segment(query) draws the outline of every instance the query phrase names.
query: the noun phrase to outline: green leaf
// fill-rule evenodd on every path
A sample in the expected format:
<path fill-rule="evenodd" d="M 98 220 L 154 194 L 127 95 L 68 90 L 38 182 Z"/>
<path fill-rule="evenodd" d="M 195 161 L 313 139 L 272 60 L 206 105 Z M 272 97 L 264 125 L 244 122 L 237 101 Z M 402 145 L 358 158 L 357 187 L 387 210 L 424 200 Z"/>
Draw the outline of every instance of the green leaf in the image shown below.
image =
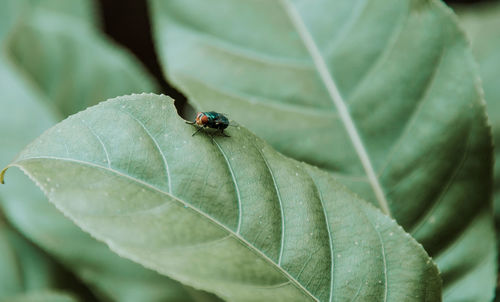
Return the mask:
<path fill-rule="evenodd" d="M 0 300 L 19 294 L 32 291 L 50 288 L 58 285 L 57 275 L 59 271 L 57 265 L 35 247 L 29 243 L 9 226 L 0 214 Z"/>
<path fill-rule="evenodd" d="M 191 137 L 195 129 L 179 118 L 171 100 L 167 97 L 143 94 L 122 97 L 103 103 L 70 117 L 46 132 L 22 151 L 12 165 L 20 168 L 38 184 L 53 203 L 79 226 L 107 244 L 116 253 L 195 287 L 211 291 L 230 301 L 331 301 L 333 297 L 344 299 L 399 301 L 441 301 L 440 280 L 435 266 L 422 248 L 393 221 L 371 206 L 361 201 L 336 182 L 330 175 L 315 168 L 284 157 L 243 128 L 227 129 L 230 138 L 217 136 L 212 140 L 207 132 Z"/>
<path fill-rule="evenodd" d="M 19 150 L 30 141 L 40 135 L 44 129 L 46 129 L 56 122 L 56 114 L 45 106 L 40 100 L 42 96 L 38 94 L 30 86 L 26 84 L 23 78 L 11 63 L 0 52 L 0 108 L 0 135 L 2 148 L 0 148 L 0 164 L 4 165 L 11 161 Z"/>
<path fill-rule="evenodd" d="M 342 182 L 392 216 L 421 243 L 436 261 L 442 273 L 446 301 L 491 301 L 496 279 L 495 262 L 496 252 L 490 200 L 491 194 L 492 145 L 477 77 L 470 51 L 453 15 L 440 1 L 419 0 L 361 1 L 253 1 L 151 0 L 158 53 L 168 78 L 180 88 L 199 109 L 224 112 L 262 137 L 278 150 L 285 154 L 328 170 Z"/>
<path fill-rule="evenodd" d="M 0 298 L 4 298 L 19 292 L 22 292 L 23 288 L 19 267 L 19 263 L 16 259 L 16 253 L 10 242 L 9 243 L 8 232 L 9 232 L 6 227 L 5 222 L 0 220 L 0 267 L 2 267 L 2 270 L 0 270 Z"/>
<path fill-rule="evenodd" d="M 0 165 L 7 164 L 15 155 L 21 147 L 41 134 L 42 130 L 53 124 L 53 114 L 37 101 L 37 95 L 23 84 L 22 79 L 8 61 L 0 53 L 0 107 L 0 139 Z M 0 210 L 0 299 L 16 294 L 38 289 L 49 288 L 56 285 L 57 269 L 54 262 L 29 243 L 7 225 L 3 218 L 1 208 Z M 24 125 L 14 131 L 9 126 Z M 0 194 L 2 200 L 6 194 L 2 187 Z"/>
<path fill-rule="evenodd" d="M 130 55 L 112 45 L 79 20 L 52 12 L 46 8 L 54 1 L 37 1 L 38 6 L 27 8 L 25 1 L 10 2 L 8 16 L 13 16 L 9 36 L 0 53 L 0 138 L 0 166 L 6 166 L 23 147 L 68 113 L 97 102 L 108 95 L 153 89 L 154 85 Z M 114 254 L 103 244 L 96 241 L 82 231 L 48 203 L 40 190 L 21 173 L 12 173 L 11 184 L 0 189 L 0 201 L 11 223 L 25 235 L 62 262 L 101 295 L 119 301 L 217 301 L 214 297 L 202 292 L 196 293 L 191 289 Z M 11 287 L 10 282 L 16 281 L 2 278 L 0 282 L 0 293 L 8 292 L 4 288 Z M 7 276 L 14 273 L 0 266 Z M 4 25 L 4 19 L 0 18 L 0 26 Z M 9 51 L 10 57 L 5 54 L 4 50 Z M 14 20 L 22 15 L 26 18 Z M 19 265 L 16 261 L 9 265 Z M 25 259 L 38 259 L 33 256 Z M 33 19 L 25 17 L 29 14 Z M 54 107 L 59 103 L 62 107 Z M 57 28 L 53 25 L 62 25 Z"/>
<path fill-rule="evenodd" d="M 0 46 L 2 46 L 14 26 L 22 13 L 24 8 L 26 8 L 26 4 L 22 1 L 14 0 L 4 0 L 2 3 L 2 10 L 0 10 Z"/>
<path fill-rule="evenodd" d="M 490 3 L 492 4 L 463 7 L 458 7 L 457 12 L 468 35 L 471 40 L 473 52 L 478 62 L 480 73 L 482 79 L 489 117 L 492 125 L 495 145 L 495 158 L 500 158 L 500 126 L 500 87 L 499 83 L 500 73 L 500 33 L 497 28 L 500 28 L 500 3 Z M 497 224 L 500 220 L 500 161 L 496 160 L 494 169 L 495 175 L 494 193 L 495 213 Z"/>
<path fill-rule="evenodd" d="M 88 22 L 91 25 L 98 25 L 97 9 L 94 1 L 84 0 L 61 1 L 59 0 L 16 0 L 19 2 L 25 2 L 29 5 L 31 9 L 35 10 L 50 11 L 56 13 L 60 15 L 66 15 L 70 17 L 77 18 L 82 21 Z"/>
<path fill-rule="evenodd" d="M 6 299 L 0 300 L 2 302 L 77 302 L 77 299 L 71 295 L 62 292 L 46 291 L 37 292 L 26 294 L 19 295 Z"/>
<path fill-rule="evenodd" d="M 51 104 L 61 112 L 63 117 L 81 110 L 102 100 L 119 95 L 137 92 L 151 92 L 157 89 L 154 81 L 136 59 L 124 49 L 116 46 L 87 22 L 62 12 L 46 9 L 53 1 L 38 1 L 46 5 L 32 6 L 28 16 L 23 19 L 12 34 L 6 47 L 8 54 L 13 61 L 40 90 L 44 92 Z"/>
<path fill-rule="evenodd" d="M 18 229 L 22 230 L 32 241 L 38 244 L 73 271 L 79 277 L 93 288 L 96 294 L 106 300 L 127 302 L 142 301 L 170 301 L 174 302 L 211 301 L 218 301 L 206 293 L 198 293 L 202 297 L 197 298 L 193 297 L 190 289 L 128 260 L 122 258 L 111 252 L 107 246 L 97 241 L 76 226 L 51 204 L 47 202 L 41 191 L 36 188 L 32 182 L 19 171 L 12 171 L 9 175 L 9 184 L 3 189 L 5 195 L 12 196 L 2 202 L 5 213 Z M 17 198 L 13 197 L 24 191 L 21 197 Z"/>

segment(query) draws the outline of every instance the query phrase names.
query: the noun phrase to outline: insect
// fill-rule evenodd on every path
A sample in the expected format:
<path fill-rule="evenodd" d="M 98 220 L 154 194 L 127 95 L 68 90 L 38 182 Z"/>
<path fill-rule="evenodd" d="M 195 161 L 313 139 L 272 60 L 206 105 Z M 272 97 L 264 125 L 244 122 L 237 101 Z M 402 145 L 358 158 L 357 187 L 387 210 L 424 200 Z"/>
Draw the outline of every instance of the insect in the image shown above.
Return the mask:
<path fill-rule="evenodd" d="M 210 128 L 218 130 L 222 136 L 230 137 L 224 131 L 229 125 L 229 121 L 227 117 L 220 113 L 215 112 L 211 111 L 209 112 L 197 112 L 196 118 L 194 122 L 185 122 L 189 124 L 198 126 L 198 129 L 191 135 L 193 136 L 198 133 L 201 129 Z"/>

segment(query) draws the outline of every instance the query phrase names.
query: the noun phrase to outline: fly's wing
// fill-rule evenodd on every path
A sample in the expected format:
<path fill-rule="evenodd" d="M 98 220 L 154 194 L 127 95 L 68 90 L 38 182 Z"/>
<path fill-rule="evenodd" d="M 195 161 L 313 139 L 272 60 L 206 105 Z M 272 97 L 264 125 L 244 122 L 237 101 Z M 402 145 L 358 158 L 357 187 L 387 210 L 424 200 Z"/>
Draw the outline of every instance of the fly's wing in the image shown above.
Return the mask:
<path fill-rule="evenodd" d="M 234 127 L 238 127 L 241 125 L 239 124 L 233 120 L 231 120 L 227 118 L 228 114 L 224 113 L 218 113 L 219 116 L 225 120 L 223 122 L 228 124 L 228 126 Z"/>

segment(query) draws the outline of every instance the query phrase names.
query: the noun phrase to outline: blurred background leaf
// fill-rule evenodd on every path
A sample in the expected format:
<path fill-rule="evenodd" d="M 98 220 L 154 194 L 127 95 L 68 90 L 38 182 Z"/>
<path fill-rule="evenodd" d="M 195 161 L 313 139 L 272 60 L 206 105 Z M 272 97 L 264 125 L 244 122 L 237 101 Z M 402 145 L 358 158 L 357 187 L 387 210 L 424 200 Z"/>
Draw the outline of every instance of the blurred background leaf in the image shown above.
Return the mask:
<path fill-rule="evenodd" d="M 29 292 L 56 287 L 60 285 L 58 281 L 58 266 L 39 250 L 28 242 L 9 226 L 2 216 L 0 218 L 0 302 L 19 294 Z"/>
<path fill-rule="evenodd" d="M 469 5 L 463 5 L 454 7 L 460 18 L 462 24 L 472 44 L 472 49 L 478 64 L 484 90 L 485 99 L 487 103 L 487 110 L 492 128 L 495 147 L 495 154 L 496 160 L 494 168 L 494 204 L 496 228 L 498 233 L 500 226 L 500 118 L 500 0 L 495 2 L 478 4 L 473 6 Z M 500 301 L 499 290 L 497 287 L 497 296 L 496 301 Z"/>
<path fill-rule="evenodd" d="M 63 292 L 47 291 L 39 291 L 41 292 L 36 292 L 25 294 L 18 295 L 7 299 L 0 299 L 0 302 L 77 302 L 78 300 L 73 296 L 69 294 Z"/>
<path fill-rule="evenodd" d="M 1 13 L 10 17 L 1 23 L 2 52 L 0 56 L 0 107 L 0 135 L 2 148 L 0 152 L 0 165 L 5 166 L 23 146 L 59 120 L 109 97 L 133 92 L 156 91 L 156 85 L 137 60 L 125 50 L 115 45 L 96 30 L 95 23 L 93 1 L 65 1 L 61 6 L 59 1 L 9 1 Z M 219 301 L 212 295 L 193 290 L 114 254 L 103 244 L 98 242 L 82 231 L 49 204 L 41 192 L 19 170 L 11 174 L 8 186 L 1 187 L 0 198 L 6 215 L 14 226 L 23 232 L 26 236 L 64 264 L 91 286 L 100 299 L 118 301 Z"/>
<path fill-rule="evenodd" d="M 495 154 L 497 159 L 500 159 L 500 118 L 500 1 L 472 6 L 455 6 L 455 10 L 459 15 L 462 24 L 471 42 L 474 55 L 478 63 L 484 90 L 485 99 L 487 103 L 487 107 L 489 118 L 493 129 L 494 142 L 496 147 Z M 494 197 L 496 221 L 500 221 L 500 160 L 496 160 L 494 170 L 495 174 Z"/>
<path fill-rule="evenodd" d="M 141 64 L 126 50 L 113 44 L 91 25 L 89 20 L 84 21 L 69 14 L 63 13 L 57 10 L 51 10 L 52 5 L 45 6 L 30 6 L 23 19 L 11 34 L 7 46 L 7 53 L 17 67 L 41 90 L 46 94 L 48 99 L 64 117 L 77 112 L 99 102 L 118 95 L 129 94 L 133 92 L 153 91 L 157 90 L 155 82 L 145 71 Z M 40 4 L 45 1 L 35 1 Z"/>
<path fill-rule="evenodd" d="M 492 143 L 477 75 L 470 50 L 453 13 L 439 1 L 328 1 L 255 1 L 151 0 L 157 49 L 167 78 L 184 92 L 197 109 L 224 112 L 262 137 L 283 153 L 331 171 L 335 176 L 364 198 L 377 204 L 372 181 L 368 178 L 327 90 L 325 76 L 321 76 L 306 46 L 312 45 L 294 25 L 298 18 L 307 27 L 347 105 L 362 138 L 395 219 L 422 244 L 439 265 L 444 282 L 444 301 L 490 301 L 493 297 L 496 278 L 496 251 L 491 204 L 492 172 Z M 298 17 L 289 12 L 295 6 Z"/>

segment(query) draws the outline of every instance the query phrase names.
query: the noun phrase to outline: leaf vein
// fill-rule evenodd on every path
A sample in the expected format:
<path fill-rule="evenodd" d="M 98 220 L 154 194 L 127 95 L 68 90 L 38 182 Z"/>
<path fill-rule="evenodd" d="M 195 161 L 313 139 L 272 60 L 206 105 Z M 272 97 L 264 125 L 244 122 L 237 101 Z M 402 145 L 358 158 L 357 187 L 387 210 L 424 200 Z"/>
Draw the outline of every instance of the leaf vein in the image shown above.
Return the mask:
<path fill-rule="evenodd" d="M 307 172 L 309 175 L 315 186 L 316 187 L 319 199 L 322 206 L 322 210 L 324 215 L 327 231 L 329 238 L 329 243 L 331 263 L 330 274 L 330 286 L 329 301 L 333 301 L 334 276 L 334 253 L 335 255 L 333 244 L 333 238 L 328 216 L 326 211 L 326 207 L 323 196 L 322 192 L 316 181 L 312 175 L 308 172 Z"/>
<path fill-rule="evenodd" d="M 81 122 L 92 134 L 99 142 L 105 154 L 107 160 L 107 164 L 108 168 L 111 168 L 111 163 L 110 159 L 109 154 L 106 147 L 104 143 L 98 134 L 89 126 L 81 119 L 79 119 Z M 66 150 L 67 152 L 67 145 L 64 143 Z"/>
<path fill-rule="evenodd" d="M 348 134 L 352 144 L 367 175 L 380 207 L 386 215 L 391 216 L 390 209 L 383 189 L 379 182 L 366 149 L 361 139 L 361 137 L 350 114 L 346 104 L 342 97 L 318 47 L 314 41 L 312 35 L 308 30 L 295 6 L 286 0 L 280 0 L 292 23 L 294 25 L 311 57 L 322 80 L 324 85 L 328 92 L 332 102 L 336 108 Z"/>
<path fill-rule="evenodd" d="M 367 221 L 368 220 L 375 231 L 378 237 L 379 241 L 381 245 L 381 252 L 383 261 L 384 271 L 384 300 L 382 301 L 386 302 L 387 301 L 388 287 L 388 281 L 387 264 L 385 248 L 385 244 L 380 232 L 377 226 L 373 225 L 373 223 L 368 217 Z"/>
<path fill-rule="evenodd" d="M 273 183 L 280 207 L 281 219 L 281 242 L 278 261 L 278 265 L 281 265 L 282 258 L 284 250 L 285 230 L 285 226 L 284 219 L 285 221 L 283 205 L 279 188 L 278 187 L 276 179 L 274 174 L 267 160 L 267 159 L 263 153 L 262 150 L 257 147 L 256 148 L 260 154 L 263 159 L 272 179 Z"/>
<path fill-rule="evenodd" d="M 437 74 L 441 64 L 444 53 L 444 49 L 443 48 L 434 65 L 435 66 L 432 73 L 427 81 L 425 89 L 420 96 L 418 100 L 414 110 L 411 115 L 407 120 L 408 121 L 401 135 L 397 139 L 393 145 L 392 149 L 387 153 L 389 154 L 387 159 L 378 173 L 378 177 L 380 177 L 388 166 L 398 150 L 404 141 L 404 140 L 409 133 L 416 121 L 419 114 L 423 109 L 425 102 L 428 98 L 427 97 L 436 79 Z"/>
<path fill-rule="evenodd" d="M 239 234 L 237 234 L 232 230 L 220 222 L 205 213 L 200 209 L 186 203 L 170 193 L 166 192 L 155 186 L 132 176 L 123 173 L 117 170 L 93 163 L 71 158 L 64 158 L 52 156 L 34 156 L 29 158 L 23 159 L 12 164 L 9 166 L 18 166 L 24 171 L 29 174 L 26 169 L 24 169 L 20 162 L 41 159 L 67 161 L 86 166 L 102 169 L 115 174 L 126 179 L 128 179 L 146 187 L 154 191 L 169 197 L 192 210 L 199 215 L 206 218 L 211 223 L 229 233 L 242 244 L 242 246 L 248 249 L 260 257 L 288 279 L 290 283 L 291 283 L 306 296 L 316 302 L 320 302 L 314 295 L 283 268 Z"/>
<path fill-rule="evenodd" d="M 168 188 L 168 192 L 172 194 L 172 184 L 171 177 L 167 160 L 157 141 L 147 128 L 139 119 L 134 116 L 129 112 L 120 109 L 120 111 L 128 115 L 142 127 L 148 136 L 153 142 L 155 146 L 155 147 L 161 156 L 163 161 L 164 166 L 167 176 Z"/>
<path fill-rule="evenodd" d="M 231 175 L 232 181 L 234 185 L 237 197 L 238 207 L 239 211 L 238 212 L 238 220 L 236 232 L 238 234 L 240 233 L 242 221 L 242 205 L 240 192 L 239 188 L 234 171 L 230 162 L 227 156 L 218 142 L 213 138 L 212 139 L 212 140 L 215 144 L 222 155 L 228 167 L 229 171 Z"/>
<path fill-rule="evenodd" d="M 470 131 L 466 138 L 466 145 L 465 150 L 459 163 L 455 168 L 453 172 L 451 173 L 439 195 L 435 198 L 432 206 L 428 207 L 429 210 L 425 214 L 423 218 L 416 225 L 412 227 L 410 233 L 414 235 L 424 226 L 441 203 L 449 189 L 450 189 L 456 178 L 460 172 L 468 158 L 469 154 L 470 144 Z"/>

